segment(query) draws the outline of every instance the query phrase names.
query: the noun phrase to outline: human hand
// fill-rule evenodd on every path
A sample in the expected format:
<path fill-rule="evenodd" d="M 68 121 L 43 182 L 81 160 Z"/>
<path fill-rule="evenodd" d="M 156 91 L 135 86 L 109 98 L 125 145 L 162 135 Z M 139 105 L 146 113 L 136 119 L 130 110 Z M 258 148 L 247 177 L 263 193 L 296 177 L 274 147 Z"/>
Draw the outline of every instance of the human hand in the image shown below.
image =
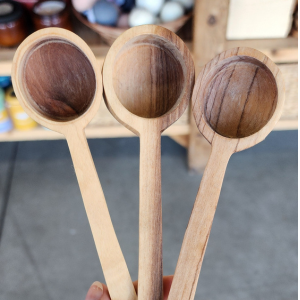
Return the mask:
<path fill-rule="evenodd" d="M 85 299 L 86 300 L 111 300 L 107 287 L 99 282 L 94 282 L 90 288 Z M 165 276 L 163 279 L 163 286 L 164 296 L 163 300 L 167 300 L 168 295 L 170 290 L 173 278 L 173 276 Z M 137 290 L 138 283 L 137 281 L 133 283 L 136 290 Z"/>

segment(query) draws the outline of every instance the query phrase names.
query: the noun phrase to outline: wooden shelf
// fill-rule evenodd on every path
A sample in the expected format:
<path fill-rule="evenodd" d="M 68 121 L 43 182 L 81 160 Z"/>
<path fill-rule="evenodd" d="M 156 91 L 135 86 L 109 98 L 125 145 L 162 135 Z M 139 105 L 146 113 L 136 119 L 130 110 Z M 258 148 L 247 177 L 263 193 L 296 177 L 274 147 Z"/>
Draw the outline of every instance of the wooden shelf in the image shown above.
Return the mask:
<path fill-rule="evenodd" d="M 298 62 L 298 39 L 293 37 L 289 37 L 284 39 L 274 39 L 242 40 L 230 40 L 226 41 L 225 49 L 228 49 L 236 47 L 251 47 L 261 51 L 272 59 L 276 63 L 294 63 Z M 77 19 L 73 19 L 74 32 L 78 35 L 89 45 L 99 62 L 103 63 L 105 57 L 110 47 L 102 41 L 99 35 L 84 25 L 80 23 Z M 17 48 L 6 48 L 0 47 L 0 76 L 10 76 L 11 72 L 12 62 L 16 49 Z M 193 48 L 191 39 L 192 25 L 192 20 L 190 20 L 178 34 L 182 38 L 186 41 L 188 47 L 192 52 Z"/>
<path fill-rule="evenodd" d="M 298 63 L 298 39 L 293 37 L 288 37 L 284 39 L 268 39 L 246 40 L 227 40 L 225 44 L 225 49 L 228 49 L 236 47 L 249 47 L 254 48 L 262 52 L 266 55 L 277 64 L 284 63 Z"/>
<path fill-rule="evenodd" d="M 64 139 L 64 136 L 60 134 L 53 131 L 48 130 L 41 127 L 36 127 L 38 128 L 32 130 L 24 131 L 13 130 L 9 132 L 0 134 L 0 142 L 22 141 L 45 140 L 55 140 Z M 88 126 L 86 129 L 86 134 L 87 138 L 105 138 L 128 137 L 137 136 L 129 130 L 123 126 Z M 184 125 L 174 125 L 167 129 L 163 134 L 171 136 L 174 135 L 189 135 L 189 124 Z"/>
<path fill-rule="evenodd" d="M 56 132 L 45 129 L 41 127 L 36 127 L 38 128 L 32 130 L 24 131 L 13 130 L 9 132 L 0 134 L 0 142 L 26 141 L 43 140 L 57 140 L 64 139 L 64 136 Z M 137 136 L 126 128 L 122 126 L 88 126 L 85 131 L 87 138 L 91 139 L 96 138 L 109 138 L 128 137 L 132 137 Z M 161 135 L 166 136 L 174 137 L 175 140 L 177 140 L 177 136 L 185 136 L 189 135 L 190 131 L 190 127 L 188 123 L 186 124 L 174 125 L 169 128 Z M 298 125 L 298 120 L 281 120 L 274 129 L 277 130 L 285 130 L 296 129 Z"/>

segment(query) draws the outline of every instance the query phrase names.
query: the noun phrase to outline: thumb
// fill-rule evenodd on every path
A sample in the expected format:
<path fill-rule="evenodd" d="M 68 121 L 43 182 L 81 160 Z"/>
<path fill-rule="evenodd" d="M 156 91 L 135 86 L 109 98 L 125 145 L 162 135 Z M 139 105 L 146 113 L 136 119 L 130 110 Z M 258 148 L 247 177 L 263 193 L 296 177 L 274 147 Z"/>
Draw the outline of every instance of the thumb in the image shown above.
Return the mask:
<path fill-rule="evenodd" d="M 86 297 L 85 300 L 100 300 L 103 294 L 103 285 L 99 282 L 94 282 L 89 289 Z"/>

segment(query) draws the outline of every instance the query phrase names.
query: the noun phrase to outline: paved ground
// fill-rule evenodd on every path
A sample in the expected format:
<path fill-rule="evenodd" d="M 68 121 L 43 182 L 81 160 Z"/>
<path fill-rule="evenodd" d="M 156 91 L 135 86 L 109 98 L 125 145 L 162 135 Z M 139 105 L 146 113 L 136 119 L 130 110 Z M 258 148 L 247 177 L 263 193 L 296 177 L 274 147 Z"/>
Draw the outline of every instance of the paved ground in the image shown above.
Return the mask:
<path fill-rule="evenodd" d="M 58 300 L 83 300 L 89 286 L 92 282 L 103 278 L 76 180 L 67 146 L 65 141 L 19 142 L 11 183 L 11 192 L 7 193 L 11 168 L 10 160 L 16 148 L 17 143 L 0 143 L 0 205 L 9 194 L 9 201 L 0 248 L 0 300 Z M 229 163 L 199 282 L 196 299 L 248 300 L 252 299 L 293 300 L 297 298 L 297 131 L 273 133 L 262 143 L 252 149 L 234 155 Z M 103 187 L 118 237 L 133 279 L 137 279 L 138 261 L 138 161 L 139 143 L 137 138 L 90 140 L 90 146 Z M 162 167 L 164 254 L 164 274 L 170 274 L 174 271 L 184 233 L 201 178 L 200 174 L 192 176 L 188 173 L 186 165 L 186 151 L 167 137 L 162 140 Z"/>

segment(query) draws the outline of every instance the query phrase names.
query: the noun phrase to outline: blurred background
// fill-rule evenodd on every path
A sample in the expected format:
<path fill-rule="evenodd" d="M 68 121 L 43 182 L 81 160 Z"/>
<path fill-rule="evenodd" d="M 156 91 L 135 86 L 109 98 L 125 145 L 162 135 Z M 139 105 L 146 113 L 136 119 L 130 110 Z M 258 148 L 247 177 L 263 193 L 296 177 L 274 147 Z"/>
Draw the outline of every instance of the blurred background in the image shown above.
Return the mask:
<path fill-rule="evenodd" d="M 58 134 L 36 124 L 21 108 L 12 88 L 10 76 L 13 56 L 19 44 L 35 30 L 48 27 L 60 27 L 75 32 L 90 46 L 101 66 L 111 43 L 128 28 L 145 24 L 157 24 L 176 32 L 184 41 L 192 53 L 197 75 L 203 66 L 216 55 L 227 49 L 246 46 L 260 50 L 278 65 L 284 76 L 286 88 L 286 99 L 283 114 L 274 131 L 261 144 L 233 156 L 229 162 L 197 289 L 197 299 L 234 299 L 295 299 L 297 295 L 297 240 L 298 64 L 298 0 L 132 0 L 14 1 L 0 0 L 0 300 L 25 299 L 83 299 L 90 285 L 96 280 L 104 280 L 82 201 L 66 141 Z M 139 139 L 112 117 L 102 100 L 100 110 L 86 129 L 92 153 L 108 204 L 113 222 L 133 280 L 137 280 L 138 262 L 138 191 Z M 173 274 L 188 221 L 210 150 L 210 146 L 198 131 L 188 108 L 181 118 L 163 133 L 162 144 L 162 184 L 164 251 L 164 275 Z"/>

